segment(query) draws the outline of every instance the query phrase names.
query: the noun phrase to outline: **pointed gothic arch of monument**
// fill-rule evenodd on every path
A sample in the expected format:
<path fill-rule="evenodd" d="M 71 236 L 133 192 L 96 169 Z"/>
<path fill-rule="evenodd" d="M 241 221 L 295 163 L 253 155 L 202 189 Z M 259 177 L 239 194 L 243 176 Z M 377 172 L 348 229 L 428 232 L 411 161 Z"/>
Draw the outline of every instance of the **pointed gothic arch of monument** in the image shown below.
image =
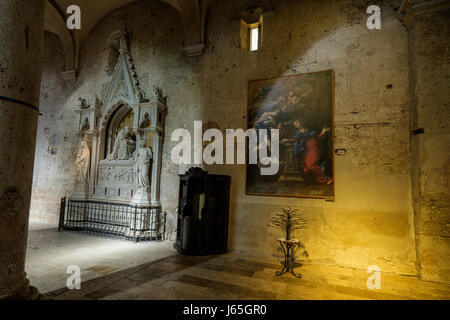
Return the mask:
<path fill-rule="evenodd" d="M 109 119 L 105 128 L 101 132 L 102 138 L 105 141 L 103 151 L 101 155 L 103 160 L 111 153 L 114 146 L 114 141 L 118 134 L 121 129 L 123 129 L 123 125 L 121 125 L 125 120 L 127 125 L 131 128 L 133 128 L 134 120 L 134 111 L 132 107 L 125 103 L 121 101 L 116 106 L 111 109 L 115 110 L 109 115 Z M 133 136 L 136 142 L 136 135 Z M 132 120 L 130 116 L 130 115 L 132 115 Z"/>

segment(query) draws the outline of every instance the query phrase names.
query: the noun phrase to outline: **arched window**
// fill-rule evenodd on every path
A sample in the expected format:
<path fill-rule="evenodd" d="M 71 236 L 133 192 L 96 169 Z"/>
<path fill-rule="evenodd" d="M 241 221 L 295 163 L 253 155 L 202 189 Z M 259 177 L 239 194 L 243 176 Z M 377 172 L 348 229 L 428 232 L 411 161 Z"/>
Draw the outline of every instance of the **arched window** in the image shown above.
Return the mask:
<path fill-rule="evenodd" d="M 263 35 L 263 10 L 258 6 L 247 8 L 242 15 L 241 24 L 241 48 L 244 50 L 257 51 L 261 48 Z"/>

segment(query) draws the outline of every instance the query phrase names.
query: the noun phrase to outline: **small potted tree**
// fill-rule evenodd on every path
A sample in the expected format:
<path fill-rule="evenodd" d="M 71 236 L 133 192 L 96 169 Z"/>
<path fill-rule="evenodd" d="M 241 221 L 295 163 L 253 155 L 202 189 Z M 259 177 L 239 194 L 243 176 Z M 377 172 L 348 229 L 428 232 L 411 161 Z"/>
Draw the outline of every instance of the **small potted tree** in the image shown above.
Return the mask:
<path fill-rule="evenodd" d="M 284 256 L 283 269 L 275 274 L 279 276 L 289 272 L 299 279 L 302 276 L 294 272 L 294 265 L 295 261 L 294 252 L 295 248 L 301 246 L 301 242 L 297 239 L 294 238 L 295 231 L 302 229 L 306 227 L 306 222 L 301 213 L 299 213 L 297 209 L 293 209 L 289 206 L 286 208 L 282 208 L 276 213 L 272 217 L 268 225 L 270 227 L 280 230 L 283 236 L 277 240 L 280 244 L 283 250 Z"/>

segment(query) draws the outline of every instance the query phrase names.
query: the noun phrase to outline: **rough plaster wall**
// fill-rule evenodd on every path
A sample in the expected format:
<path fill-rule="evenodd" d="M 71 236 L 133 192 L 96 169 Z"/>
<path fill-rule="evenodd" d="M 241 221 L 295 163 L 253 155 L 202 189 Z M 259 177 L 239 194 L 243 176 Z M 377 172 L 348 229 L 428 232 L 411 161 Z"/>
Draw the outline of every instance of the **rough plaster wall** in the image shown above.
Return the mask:
<path fill-rule="evenodd" d="M 418 17 L 410 29 L 411 75 L 412 96 L 411 111 L 411 129 L 424 128 L 424 134 L 417 135 L 412 137 L 412 164 L 413 200 L 416 217 L 416 229 L 418 265 L 421 277 L 428 280 L 450 282 L 450 231 L 449 227 L 450 223 L 450 122 L 449 112 L 450 108 L 450 61 L 449 57 L 450 19 L 450 10 Z"/>
<path fill-rule="evenodd" d="M 58 223 L 59 215 L 60 198 L 69 193 L 74 188 L 74 170 L 73 166 L 75 161 L 77 141 L 73 133 L 76 127 L 77 121 L 73 112 L 67 112 L 63 107 L 67 96 L 72 91 L 71 87 L 66 85 L 62 79 L 61 72 L 64 68 L 64 52 L 58 36 L 46 31 L 44 38 L 44 57 L 41 87 L 40 108 L 41 116 L 39 117 L 36 146 L 35 167 L 33 179 L 32 198 L 30 212 L 30 220 L 34 221 L 54 224 Z"/>
<path fill-rule="evenodd" d="M 177 202 L 178 168 L 170 162 L 170 152 L 175 143 L 170 142 L 170 133 L 178 127 L 193 128 L 193 120 L 214 121 L 222 128 L 246 128 L 247 81 L 329 69 L 335 69 L 336 148 L 347 149 L 346 155 L 336 157 L 336 201 L 245 196 L 245 166 L 225 166 L 208 168 L 214 172 L 232 175 L 232 189 L 229 244 L 231 249 L 268 255 L 280 255 L 273 234 L 266 227 L 270 216 L 276 208 L 289 204 L 299 207 L 309 222 L 308 228 L 300 233 L 312 261 L 364 269 L 375 263 L 384 272 L 415 274 L 415 254 L 409 166 L 408 81 L 408 51 L 407 32 L 394 15 L 398 1 L 374 1 L 383 8 L 382 31 L 371 31 L 366 28 L 366 9 L 373 1 L 275 1 L 275 12 L 265 16 L 263 46 L 259 52 L 249 53 L 240 49 L 240 22 L 228 19 L 241 1 L 217 0 L 209 13 L 207 32 L 207 50 L 202 57 L 194 59 L 183 58 L 181 50 L 184 30 L 178 13 L 163 4 L 152 1 L 140 2 L 115 11 L 107 16 L 92 32 L 82 54 L 80 77 L 64 103 L 60 102 L 58 114 L 63 114 L 63 122 L 73 117 L 76 100 L 79 96 L 88 98 L 100 93 L 107 83 L 108 45 L 105 40 L 112 32 L 125 26 L 131 34 L 131 52 L 144 90 L 149 94 L 153 85 L 159 85 L 169 98 L 164 150 L 161 196 L 164 208 L 173 213 Z M 69 138 L 69 146 L 59 150 L 71 154 L 71 161 L 55 161 L 56 165 L 67 168 L 66 176 L 56 176 L 45 182 L 34 182 L 41 188 L 63 181 L 68 185 L 74 160 L 73 141 Z M 42 206 L 32 216 L 41 214 L 50 220 L 57 216 L 58 199 L 53 197 L 54 208 Z M 37 176 L 42 177 L 48 164 L 42 161 L 37 167 Z M 60 134 L 69 137 L 73 137 L 68 125 Z M 38 141 L 45 141 L 46 135 L 40 129 Z M 46 146 L 37 153 L 46 153 Z"/>
<path fill-rule="evenodd" d="M 395 16 L 396 1 L 378 2 L 383 12 L 382 31 L 367 30 L 365 9 L 370 4 L 366 1 L 277 1 L 274 14 L 264 17 L 263 49 L 255 55 L 240 51 L 238 41 L 239 25 L 230 23 L 220 12 L 227 12 L 233 7 L 231 2 L 222 1 L 210 12 L 209 34 L 210 51 L 205 58 L 209 63 L 212 80 L 209 84 L 209 118 L 218 120 L 220 125 L 233 128 L 246 126 L 247 81 L 328 69 L 335 69 L 335 94 L 336 148 L 347 149 L 345 156 L 336 156 L 336 199 L 334 203 L 317 200 L 245 196 L 244 186 L 245 172 L 244 167 L 231 167 L 226 170 L 233 176 L 230 244 L 233 249 L 274 254 L 277 247 L 273 234 L 266 226 L 270 215 L 276 208 L 289 204 L 300 208 L 309 222 L 309 227 L 300 234 L 312 261 L 366 269 L 371 264 L 379 265 L 383 272 L 415 273 L 415 251 L 409 174 L 408 91 L 408 56 L 407 33 Z M 218 172 L 224 172 L 224 168 L 218 168 Z"/>

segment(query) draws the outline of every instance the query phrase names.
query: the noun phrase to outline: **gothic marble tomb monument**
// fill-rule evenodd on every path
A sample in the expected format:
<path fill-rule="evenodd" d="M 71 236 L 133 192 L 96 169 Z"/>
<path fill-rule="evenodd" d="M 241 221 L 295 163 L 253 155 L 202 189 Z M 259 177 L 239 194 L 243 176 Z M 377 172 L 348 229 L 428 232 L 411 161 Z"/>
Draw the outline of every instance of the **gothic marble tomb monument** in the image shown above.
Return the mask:
<path fill-rule="evenodd" d="M 159 195 L 160 185 L 161 163 L 165 117 L 167 112 L 166 99 L 159 88 L 155 88 L 152 97 L 146 98 L 139 86 L 132 59 L 128 50 L 126 32 L 120 32 L 117 36 L 120 41 L 119 58 L 111 81 L 103 99 L 96 97 L 94 106 L 88 105 L 85 99 L 80 98 L 77 110 L 79 117 L 79 129 L 76 133 L 80 138 L 80 147 L 76 163 L 76 187 L 69 200 L 68 209 L 70 218 L 65 220 L 65 228 L 71 228 L 81 221 L 83 228 L 97 229 L 90 217 L 94 215 L 105 223 L 117 223 L 109 216 L 113 205 L 130 205 L 137 209 L 140 214 L 140 219 L 147 221 L 158 221 L 161 210 Z M 133 217 L 127 215 L 119 219 L 125 221 L 134 221 Z M 102 209 L 91 204 L 102 202 Z M 149 228 L 144 226 L 141 231 Z M 75 210 L 76 219 L 73 219 Z"/>

